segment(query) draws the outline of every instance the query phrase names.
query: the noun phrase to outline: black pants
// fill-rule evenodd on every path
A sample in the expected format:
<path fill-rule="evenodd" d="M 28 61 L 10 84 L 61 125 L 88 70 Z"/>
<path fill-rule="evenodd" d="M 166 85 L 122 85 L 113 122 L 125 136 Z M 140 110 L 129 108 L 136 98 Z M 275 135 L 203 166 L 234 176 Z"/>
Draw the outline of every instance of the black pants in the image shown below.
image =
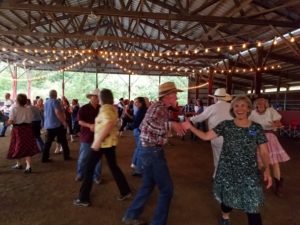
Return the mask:
<path fill-rule="evenodd" d="M 262 223 L 261 214 L 259 213 L 247 213 L 248 220 L 248 224 L 251 225 L 262 225 Z M 233 209 L 232 208 L 227 206 L 222 203 L 221 206 L 221 208 L 222 212 L 226 213 L 230 213 Z"/>
<path fill-rule="evenodd" d="M 61 144 L 63 151 L 63 155 L 65 160 L 71 159 L 70 158 L 70 152 L 66 136 L 66 128 L 65 130 L 63 126 L 60 127 L 52 129 L 47 129 L 46 137 L 45 140 L 45 144 L 42 155 L 42 162 L 44 162 L 48 160 L 49 158 L 49 153 L 53 140 L 54 142 L 55 137 L 57 137 L 57 141 Z"/>
<path fill-rule="evenodd" d="M 110 148 L 102 148 L 98 151 L 90 151 L 87 161 L 87 166 L 84 175 L 84 179 L 81 186 L 79 195 L 79 199 L 82 201 L 90 201 L 90 193 L 92 188 L 93 182 L 93 176 L 96 164 L 97 164 L 102 157 L 103 153 L 104 154 L 107 160 L 110 169 L 116 183 L 119 189 L 121 195 L 125 195 L 131 192 L 130 188 L 124 175 L 118 165 L 116 161 L 115 146 L 114 146 Z"/>

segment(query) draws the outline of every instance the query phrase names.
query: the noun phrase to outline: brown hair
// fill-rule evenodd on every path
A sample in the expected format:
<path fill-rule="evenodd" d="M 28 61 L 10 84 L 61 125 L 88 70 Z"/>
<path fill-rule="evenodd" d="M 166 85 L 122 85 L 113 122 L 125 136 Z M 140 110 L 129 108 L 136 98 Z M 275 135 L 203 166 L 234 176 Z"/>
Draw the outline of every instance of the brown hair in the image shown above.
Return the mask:
<path fill-rule="evenodd" d="M 111 90 L 107 89 L 102 89 L 100 92 L 99 96 L 100 98 L 100 102 L 101 100 L 102 104 L 113 104 L 114 102 L 113 94 L 112 94 Z"/>
<path fill-rule="evenodd" d="M 16 102 L 17 100 L 17 103 L 21 106 L 25 106 L 27 102 L 27 98 L 26 94 L 18 94 L 17 97 Z"/>

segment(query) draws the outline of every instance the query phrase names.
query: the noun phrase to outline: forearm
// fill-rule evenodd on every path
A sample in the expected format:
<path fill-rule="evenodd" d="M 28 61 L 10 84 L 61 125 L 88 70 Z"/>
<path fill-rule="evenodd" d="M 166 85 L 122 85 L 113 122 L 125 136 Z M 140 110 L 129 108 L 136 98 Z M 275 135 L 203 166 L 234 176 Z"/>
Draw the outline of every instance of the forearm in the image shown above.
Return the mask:
<path fill-rule="evenodd" d="M 190 127 L 191 132 L 192 132 L 196 135 L 203 140 L 210 140 L 214 138 L 215 136 L 215 134 L 214 136 L 212 132 L 214 131 L 211 130 L 207 132 L 202 132 L 204 131 L 199 130 L 193 126 Z"/>
<path fill-rule="evenodd" d="M 79 120 L 79 125 L 83 127 L 90 128 L 93 124 L 92 123 L 88 123 L 81 120 Z"/>
<path fill-rule="evenodd" d="M 267 147 L 263 146 L 260 146 L 259 151 L 260 156 L 263 164 L 264 168 L 269 169 L 270 159 L 269 160 L 269 155 Z"/>

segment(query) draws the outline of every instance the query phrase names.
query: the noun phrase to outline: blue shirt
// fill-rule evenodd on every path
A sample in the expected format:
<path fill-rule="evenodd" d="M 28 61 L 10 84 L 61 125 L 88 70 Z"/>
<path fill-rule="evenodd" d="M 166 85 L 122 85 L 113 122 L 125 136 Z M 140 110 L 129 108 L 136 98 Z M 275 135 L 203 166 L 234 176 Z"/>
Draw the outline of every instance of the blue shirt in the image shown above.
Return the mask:
<path fill-rule="evenodd" d="M 44 124 L 44 128 L 47 129 L 53 129 L 62 126 L 61 122 L 60 122 L 55 113 L 55 109 L 57 109 L 60 111 L 62 111 L 62 107 L 60 103 L 57 99 L 49 99 L 45 102 L 44 109 L 44 119 L 45 117 Z"/>

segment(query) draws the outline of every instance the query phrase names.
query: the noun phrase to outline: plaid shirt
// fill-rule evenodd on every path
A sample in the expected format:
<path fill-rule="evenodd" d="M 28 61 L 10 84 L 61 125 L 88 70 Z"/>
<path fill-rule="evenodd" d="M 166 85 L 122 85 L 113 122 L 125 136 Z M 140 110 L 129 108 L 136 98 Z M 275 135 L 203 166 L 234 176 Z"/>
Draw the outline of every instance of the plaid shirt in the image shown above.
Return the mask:
<path fill-rule="evenodd" d="M 141 133 L 140 135 L 140 139 L 143 146 L 150 146 L 163 145 L 168 142 L 167 141 L 167 136 L 168 130 L 166 125 L 168 122 L 168 110 L 166 106 L 160 101 L 159 101 L 150 106 L 150 107 L 147 111 L 147 112 L 140 126 Z"/>

